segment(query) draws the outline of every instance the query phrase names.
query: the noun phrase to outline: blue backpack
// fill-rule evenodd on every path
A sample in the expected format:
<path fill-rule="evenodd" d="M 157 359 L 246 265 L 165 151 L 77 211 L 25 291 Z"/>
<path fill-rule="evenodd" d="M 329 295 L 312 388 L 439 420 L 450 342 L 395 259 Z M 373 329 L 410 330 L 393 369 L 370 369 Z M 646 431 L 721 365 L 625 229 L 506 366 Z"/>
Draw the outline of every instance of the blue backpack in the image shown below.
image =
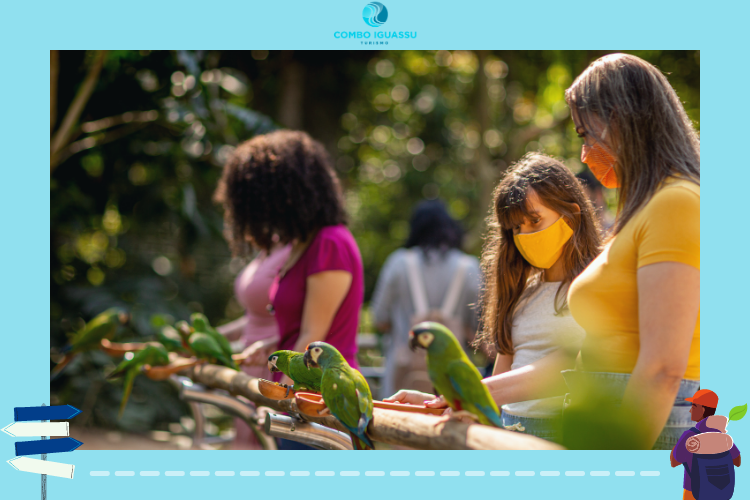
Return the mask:
<path fill-rule="evenodd" d="M 716 454 L 693 454 L 692 465 L 688 468 L 687 463 L 683 464 L 691 478 L 692 493 L 695 500 L 729 500 L 733 495 L 735 483 L 735 474 L 733 460 L 729 451 Z M 696 434 L 702 433 L 694 426 L 690 430 Z"/>

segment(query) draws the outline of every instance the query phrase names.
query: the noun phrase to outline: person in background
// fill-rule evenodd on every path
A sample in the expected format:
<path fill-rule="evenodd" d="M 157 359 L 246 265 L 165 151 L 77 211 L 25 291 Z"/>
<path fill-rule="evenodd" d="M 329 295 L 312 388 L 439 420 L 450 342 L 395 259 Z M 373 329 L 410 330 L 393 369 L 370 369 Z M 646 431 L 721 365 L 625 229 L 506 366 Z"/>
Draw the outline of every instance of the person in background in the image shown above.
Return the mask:
<path fill-rule="evenodd" d="M 617 188 L 618 206 L 617 218 L 602 252 L 572 283 L 567 298 L 574 320 L 586 330 L 579 368 L 565 375 L 571 386 L 571 406 L 589 399 L 576 393 L 576 387 L 593 386 L 602 397 L 590 401 L 588 414 L 593 424 L 598 414 L 608 422 L 598 446 L 619 447 L 616 440 L 625 435 L 630 441 L 622 446 L 644 449 L 673 449 L 681 434 L 692 426 L 684 407 L 686 398 L 699 389 L 700 372 L 700 139 L 680 100 L 664 75 L 653 65 L 631 54 L 611 54 L 594 61 L 574 82 L 565 94 L 577 132 L 584 142 L 581 159 L 606 188 Z M 584 441 L 598 439 L 590 426 L 581 426 L 579 436 Z M 601 415 L 606 398 L 617 410 L 615 414 Z M 566 446 L 578 447 L 581 442 L 570 442 Z"/>
<path fill-rule="evenodd" d="M 216 328 L 219 332 L 231 339 L 239 339 L 247 356 L 241 367 L 246 374 L 258 378 L 268 378 L 267 357 L 275 350 L 279 340 L 279 329 L 275 318 L 268 309 L 269 299 L 269 290 L 277 273 L 288 258 L 291 250 L 291 245 L 283 245 L 276 239 L 270 253 L 263 250 L 240 272 L 234 283 L 236 301 L 245 309 L 245 314 L 236 320 Z M 236 436 L 233 445 L 233 449 L 261 449 L 260 443 L 248 425 L 242 419 L 236 418 L 235 423 Z"/>
<path fill-rule="evenodd" d="M 482 328 L 476 344 L 492 344 L 498 352 L 492 376 L 483 380 L 502 412 L 503 426 L 555 442 L 561 442 L 563 397 L 567 389 L 560 371 L 573 367 L 585 333 L 570 315 L 565 295 L 571 282 L 599 254 L 600 236 L 593 208 L 580 183 L 562 163 L 548 156 L 531 153 L 510 168 L 494 192 L 494 210 L 488 221 L 489 231 L 482 257 L 485 284 L 482 297 Z M 446 407 L 444 399 L 433 400 L 433 395 L 400 391 L 392 399 L 413 404 L 422 402 L 431 407 Z"/>
<path fill-rule="evenodd" d="M 458 335 L 462 337 L 467 348 L 477 327 L 477 316 L 474 310 L 480 281 L 478 259 L 461 251 L 463 231 L 458 222 L 449 215 L 442 201 L 422 201 L 414 210 L 410 222 L 410 232 L 404 247 L 393 252 L 385 261 L 374 290 L 371 306 L 376 328 L 387 333 L 387 347 L 385 351 L 386 371 L 382 389 L 383 394 L 390 395 L 398 388 L 430 390 L 432 386 L 427 375 L 423 354 L 411 352 L 408 346 L 408 333 L 413 325 L 427 318 L 431 312 L 441 311 L 442 318 L 431 317 L 446 324 Z"/>
<path fill-rule="evenodd" d="M 592 203 L 598 219 L 599 224 L 605 236 L 614 224 L 614 220 L 609 211 L 604 196 L 604 187 L 596 178 L 589 169 L 585 169 L 575 176 L 581 181 L 588 196 Z"/>
<path fill-rule="evenodd" d="M 236 254 L 243 252 L 248 241 L 257 248 L 270 253 L 276 237 L 281 245 L 290 245 L 289 254 L 274 277 L 269 290 L 267 308 L 274 316 L 279 328 L 278 348 L 304 352 L 308 343 L 324 341 L 335 346 L 354 369 L 358 367 L 356 338 L 360 311 L 364 294 L 362 260 L 357 244 L 347 227 L 340 186 L 325 148 L 303 131 L 280 130 L 253 138 L 239 145 L 227 160 L 216 194 L 216 199 L 223 204 L 230 243 Z M 299 448 L 298 443 L 281 440 L 280 449 Z M 291 380 L 276 373 L 273 380 L 292 385 Z"/>

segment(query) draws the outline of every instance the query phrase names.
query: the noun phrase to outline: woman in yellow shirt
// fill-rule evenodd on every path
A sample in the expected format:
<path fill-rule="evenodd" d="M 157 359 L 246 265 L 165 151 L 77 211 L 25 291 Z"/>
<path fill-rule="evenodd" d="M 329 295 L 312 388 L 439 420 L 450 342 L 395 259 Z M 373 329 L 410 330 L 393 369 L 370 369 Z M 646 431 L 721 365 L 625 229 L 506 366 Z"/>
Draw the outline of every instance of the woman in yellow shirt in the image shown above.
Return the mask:
<path fill-rule="evenodd" d="M 637 430 L 633 445 L 639 448 L 672 449 L 683 431 L 692 426 L 684 399 L 698 390 L 700 374 L 699 284 L 700 256 L 700 159 L 699 138 L 678 97 L 663 74 L 648 62 L 629 54 L 611 54 L 593 62 L 565 93 L 578 134 L 585 140 L 581 158 L 606 187 L 618 189 L 618 216 L 604 250 L 570 286 L 568 300 L 572 316 L 587 331 L 577 371 L 565 373 L 574 403 L 580 383 L 591 382 L 617 401 L 629 428 Z"/>

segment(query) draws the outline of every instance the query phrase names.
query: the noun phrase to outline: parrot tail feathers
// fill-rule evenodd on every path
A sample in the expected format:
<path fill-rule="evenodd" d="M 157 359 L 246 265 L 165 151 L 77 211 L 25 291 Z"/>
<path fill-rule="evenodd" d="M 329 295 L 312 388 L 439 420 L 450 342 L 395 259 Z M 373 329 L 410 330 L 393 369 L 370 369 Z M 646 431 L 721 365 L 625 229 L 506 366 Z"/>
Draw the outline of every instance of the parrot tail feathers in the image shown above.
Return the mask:
<path fill-rule="evenodd" d="M 354 451 L 355 450 L 374 450 L 374 446 L 372 442 L 365 434 L 357 435 L 353 433 L 350 433 L 351 438 Z"/>
<path fill-rule="evenodd" d="M 137 372 L 128 372 L 126 376 L 124 390 L 119 411 L 118 415 L 118 419 L 121 419 L 123 414 L 133 387 L 135 376 Z"/>
<path fill-rule="evenodd" d="M 486 419 L 494 426 L 502 429 L 503 427 L 502 421 L 500 415 L 496 412 L 489 406 L 477 405 L 477 408 Z"/>

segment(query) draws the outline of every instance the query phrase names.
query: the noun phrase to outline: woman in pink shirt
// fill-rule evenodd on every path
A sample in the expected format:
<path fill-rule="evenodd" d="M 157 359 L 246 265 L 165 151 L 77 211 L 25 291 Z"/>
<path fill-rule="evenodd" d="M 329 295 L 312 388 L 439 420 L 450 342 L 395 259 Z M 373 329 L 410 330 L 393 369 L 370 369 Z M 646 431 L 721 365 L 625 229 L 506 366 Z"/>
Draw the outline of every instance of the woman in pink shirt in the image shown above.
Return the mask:
<path fill-rule="evenodd" d="M 278 272 L 288 258 L 291 250 L 291 245 L 283 245 L 277 242 L 270 252 L 262 251 L 240 272 L 234 283 L 235 295 L 238 302 L 245 310 L 245 314 L 236 320 L 217 328 L 220 332 L 230 338 L 238 338 L 242 343 L 247 353 L 253 352 L 241 369 L 248 375 L 259 378 L 268 376 L 267 358 L 277 347 L 279 339 L 279 329 L 275 317 L 268 309 L 270 289 Z M 260 449 L 261 445 L 248 425 L 242 419 L 235 419 L 236 435 L 233 444 L 233 449 Z"/>
<path fill-rule="evenodd" d="M 280 244 L 291 246 L 290 254 L 279 270 L 269 291 L 268 310 L 273 313 L 279 328 L 279 348 L 303 352 L 308 344 L 315 341 L 325 341 L 335 346 L 352 366 L 356 367 L 356 338 L 359 315 L 364 293 L 362 261 L 356 242 L 347 227 L 340 186 L 324 147 L 304 132 L 282 130 L 253 138 L 237 147 L 226 163 L 216 197 L 225 207 L 225 221 L 231 246 L 236 253 L 244 253 L 248 242 L 262 250 L 268 251 L 273 247 L 275 234 Z M 281 382 L 291 383 L 285 376 Z"/>

